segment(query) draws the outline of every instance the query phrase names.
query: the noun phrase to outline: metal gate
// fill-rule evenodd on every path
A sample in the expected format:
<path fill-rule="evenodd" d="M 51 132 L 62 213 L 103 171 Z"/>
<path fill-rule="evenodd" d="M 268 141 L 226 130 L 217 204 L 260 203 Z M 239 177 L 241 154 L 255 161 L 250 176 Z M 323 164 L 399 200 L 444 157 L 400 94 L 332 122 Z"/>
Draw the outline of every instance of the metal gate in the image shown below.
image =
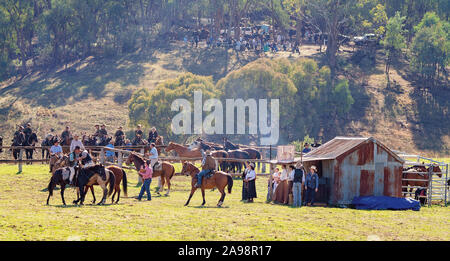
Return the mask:
<path fill-rule="evenodd" d="M 419 198 L 426 198 L 428 207 L 434 204 L 442 204 L 446 206 L 449 198 L 448 174 L 449 175 L 448 164 L 443 162 L 439 162 L 432 159 L 419 156 L 417 156 L 417 162 L 405 161 L 402 182 L 402 194 L 405 198 L 410 195 L 409 189 L 412 189 L 413 197 L 416 190 L 419 189 L 425 189 L 426 193 L 426 196 L 419 195 Z M 416 171 L 412 170 L 404 171 L 409 167 L 414 167 L 412 166 L 421 167 L 425 167 L 427 171 Z M 405 178 L 406 173 L 413 174 L 417 174 L 421 177 L 415 178 Z M 415 182 L 413 181 L 421 183 L 417 186 L 412 186 L 405 183 Z"/>

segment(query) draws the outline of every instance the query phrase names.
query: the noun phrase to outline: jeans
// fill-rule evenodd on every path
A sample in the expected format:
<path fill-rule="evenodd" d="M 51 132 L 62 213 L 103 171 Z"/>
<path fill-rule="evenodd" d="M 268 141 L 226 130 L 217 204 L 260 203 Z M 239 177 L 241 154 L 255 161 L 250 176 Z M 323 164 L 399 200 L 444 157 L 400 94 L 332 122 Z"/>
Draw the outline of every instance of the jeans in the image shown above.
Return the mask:
<path fill-rule="evenodd" d="M 201 187 L 199 186 L 201 186 L 203 176 L 204 176 L 211 172 L 211 170 L 202 170 L 201 172 L 197 174 L 197 186 Z"/>
<path fill-rule="evenodd" d="M 308 205 L 306 204 L 311 203 L 311 207 L 314 203 L 315 193 L 315 189 L 313 188 L 309 188 L 309 186 L 306 190 L 305 205 Z"/>
<path fill-rule="evenodd" d="M 293 185 L 293 206 L 296 207 L 301 207 L 302 203 L 302 199 L 301 195 L 302 189 L 302 183 L 300 182 L 294 182 Z"/>
<path fill-rule="evenodd" d="M 141 200 L 144 194 L 144 190 L 147 194 L 147 200 L 151 200 L 150 187 L 150 185 L 152 180 L 151 178 L 149 179 L 144 180 L 143 184 L 141 188 L 141 190 L 138 197 L 138 200 Z"/>

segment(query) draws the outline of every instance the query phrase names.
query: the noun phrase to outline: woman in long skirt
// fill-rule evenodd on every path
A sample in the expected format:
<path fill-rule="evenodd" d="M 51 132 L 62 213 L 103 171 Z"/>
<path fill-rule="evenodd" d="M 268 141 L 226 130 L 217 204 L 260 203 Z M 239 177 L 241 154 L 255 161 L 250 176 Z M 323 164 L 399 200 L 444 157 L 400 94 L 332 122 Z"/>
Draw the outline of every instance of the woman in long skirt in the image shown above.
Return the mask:
<path fill-rule="evenodd" d="M 248 202 L 251 203 L 252 203 L 254 198 L 257 198 L 255 181 L 256 179 L 256 175 L 254 162 L 250 164 L 250 169 L 247 173 L 245 181 L 247 183 L 248 187 L 247 195 L 248 197 Z"/>
<path fill-rule="evenodd" d="M 245 181 L 247 173 L 250 171 L 250 167 L 248 162 L 245 163 L 246 167 L 243 172 L 242 177 L 243 182 L 242 191 L 242 200 L 240 201 L 244 201 L 248 200 L 248 183 L 246 182 Z"/>
<path fill-rule="evenodd" d="M 282 171 L 280 177 L 280 181 L 277 187 L 276 192 L 276 202 L 282 204 L 287 204 L 289 199 L 288 194 L 289 190 L 288 183 L 288 175 L 286 167 L 286 165 L 282 165 Z"/>

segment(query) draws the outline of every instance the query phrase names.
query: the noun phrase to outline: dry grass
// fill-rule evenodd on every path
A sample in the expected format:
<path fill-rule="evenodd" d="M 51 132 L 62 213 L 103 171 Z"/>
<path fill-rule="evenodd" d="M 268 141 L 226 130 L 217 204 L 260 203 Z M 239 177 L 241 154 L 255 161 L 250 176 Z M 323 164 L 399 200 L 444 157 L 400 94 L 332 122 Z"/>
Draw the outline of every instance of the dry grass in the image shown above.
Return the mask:
<path fill-rule="evenodd" d="M 47 192 L 40 191 L 47 186 L 49 178 L 46 166 L 37 165 L 25 166 L 23 174 L 16 174 L 17 166 L 9 165 L 0 165 L 0 240 L 250 240 L 374 240 L 450 240 L 450 224 L 448 218 L 450 214 L 450 208 L 441 207 L 423 208 L 419 212 L 411 211 L 367 211 L 348 209 L 317 207 L 312 208 L 308 207 L 296 208 L 265 203 L 266 189 L 266 178 L 257 179 L 258 199 L 252 204 L 240 202 L 241 190 L 241 182 L 236 179 L 232 194 L 227 194 L 223 209 L 215 206 L 219 196 L 218 191 L 207 191 L 206 195 L 207 205 L 200 208 L 201 194 L 197 192 L 189 207 L 183 207 L 189 193 L 189 178 L 176 176 L 173 180 L 173 191 L 169 197 L 154 197 L 151 202 L 144 201 L 138 202 L 132 197 L 137 195 L 139 188 L 135 187 L 137 181 L 135 172 L 129 172 L 129 198 L 122 198 L 120 204 L 100 206 L 87 205 L 80 207 L 70 205 L 63 207 L 58 190 L 51 199 L 49 207 L 45 205 Z M 76 197 L 74 189 L 67 189 L 65 201 L 70 202 Z M 100 197 L 100 189 L 96 188 L 97 196 Z M 87 203 L 91 200 L 91 196 L 87 195 Z M 152 184 L 152 192 L 155 185 L 155 180 Z"/>

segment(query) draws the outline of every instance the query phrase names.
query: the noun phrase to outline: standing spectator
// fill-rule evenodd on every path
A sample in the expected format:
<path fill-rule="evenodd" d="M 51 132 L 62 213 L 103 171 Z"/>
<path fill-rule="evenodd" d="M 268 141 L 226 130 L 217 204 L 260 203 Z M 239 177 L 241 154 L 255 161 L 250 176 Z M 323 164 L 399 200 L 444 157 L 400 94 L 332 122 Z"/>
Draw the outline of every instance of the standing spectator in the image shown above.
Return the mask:
<path fill-rule="evenodd" d="M 294 193 L 292 193 L 293 187 L 293 183 L 295 171 L 295 167 L 293 165 L 289 165 L 288 176 L 288 194 L 289 196 Z"/>
<path fill-rule="evenodd" d="M 245 182 L 246 178 L 247 175 L 250 170 L 250 166 L 249 162 L 247 162 L 245 163 L 246 167 L 243 172 L 242 177 L 243 184 L 242 189 L 242 200 L 240 201 L 244 201 L 248 200 L 248 183 Z"/>
<path fill-rule="evenodd" d="M 141 201 L 145 191 L 147 194 L 147 200 L 150 201 L 151 201 L 150 185 L 152 180 L 152 174 L 153 172 L 151 167 L 150 166 L 150 161 L 146 161 L 145 166 L 141 166 L 139 173 L 143 181 L 143 183 L 138 197 L 137 200 Z"/>
<path fill-rule="evenodd" d="M 276 191 L 276 202 L 282 204 L 287 204 L 288 202 L 288 181 L 287 183 L 288 175 L 286 165 L 282 165 L 282 170 L 280 176 L 280 181 L 278 184 Z"/>
<path fill-rule="evenodd" d="M 319 180 L 319 178 L 317 173 L 317 169 L 314 165 L 310 167 L 310 172 L 306 175 L 305 182 L 305 191 L 306 195 L 305 200 L 305 205 L 306 207 L 309 202 L 311 207 L 312 205 L 313 207 L 315 197 L 315 193 L 318 192 Z"/>
<path fill-rule="evenodd" d="M 302 197 L 301 195 L 303 186 L 304 186 L 305 181 L 305 177 L 302 164 L 298 162 L 295 169 L 294 173 L 293 184 L 293 207 L 301 207 L 302 203 Z"/>
<path fill-rule="evenodd" d="M 83 144 L 79 139 L 79 135 L 78 134 L 74 134 L 74 136 L 70 146 L 70 153 L 72 153 L 75 149 L 76 146 L 80 147 L 83 150 L 85 150 L 85 148 Z"/>
<path fill-rule="evenodd" d="M 256 179 L 255 164 L 253 163 L 251 163 L 249 164 L 250 168 L 246 175 L 245 181 L 247 184 L 247 195 L 248 201 L 249 203 L 253 203 L 253 199 L 256 198 L 257 198 L 255 181 Z"/>
<path fill-rule="evenodd" d="M 115 152 L 111 150 L 106 150 L 106 158 L 107 162 L 108 162 L 114 163 L 115 157 L 114 159 L 115 153 Z M 105 146 L 108 148 L 114 148 L 114 143 L 111 139 L 108 145 Z"/>
<path fill-rule="evenodd" d="M 276 200 L 276 190 L 278 185 L 280 181 L 280 177 L 279 168 L 275 168 L 271 178 L 269 180 L 270 184 L 269 185 L 269 193 L 267 194 L 271 195 L 271 200 L 274 201 Z"/>

